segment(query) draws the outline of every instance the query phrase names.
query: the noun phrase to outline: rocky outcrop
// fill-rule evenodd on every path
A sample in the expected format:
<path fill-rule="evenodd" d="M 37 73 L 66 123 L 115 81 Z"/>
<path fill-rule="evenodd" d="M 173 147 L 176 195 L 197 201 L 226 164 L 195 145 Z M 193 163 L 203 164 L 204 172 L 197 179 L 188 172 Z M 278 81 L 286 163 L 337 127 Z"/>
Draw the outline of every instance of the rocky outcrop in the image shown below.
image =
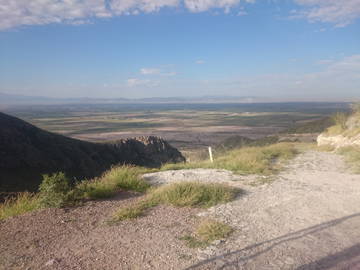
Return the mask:
<path fill-rule="evenodd" d="M 356 136 L 352 137 L 348 137 L 340 134 L 341 135 L 335 135 L 333 136 L 325 134 L 320 134 L 317 139 L 317 142 L 318 146 L 329 145 L 334 147 L 335 148 L 339 148 L 344 147 L 357 145 L 360 146 L 360 134 Z"/>
<path fill-rule="evenodd" d="M 74 179 L 92 178 L 97 176 L 113 165 L 120 164 L 131 164 L 150 167 L 158 167 L 167 162 L 181 162 L 186 161 L 179 151 L 160 138 L 154 137 L 145 137 L 122 140 L 107 144 L 93 143 L 74 139 L 42 130 L 20 119 L 1 113 L 0 114 L 0 192 L 8 191 L 31 190 L 35 190 L 42 179 L 42 174 L 62 171 Z"/>
<path fill-rule="evenodd" d="M 338 148 L 350 146 L 360 146 L 360 113 L 355 113 L 349 117 L 346 122 L 345 127 L 340 134 L 330 134 L 326 132 L 320 134 L 317 138 L 317 142 L 318 146 L 329 145 Z"/>

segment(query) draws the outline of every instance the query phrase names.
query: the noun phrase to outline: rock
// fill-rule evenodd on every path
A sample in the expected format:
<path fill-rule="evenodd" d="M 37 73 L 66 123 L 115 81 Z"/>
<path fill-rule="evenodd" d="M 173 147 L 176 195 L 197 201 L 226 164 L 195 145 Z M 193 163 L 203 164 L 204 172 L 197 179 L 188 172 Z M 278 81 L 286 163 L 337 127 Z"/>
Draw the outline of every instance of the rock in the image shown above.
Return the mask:
<path fill-rule="evenodd" d="M 318 146 L 329 145 L 338 148 L 349 146 L 353 146 L 355 145 L 360 146 L 360 134 L 357 135 L 353 137 L 347 137 L 343 135 L 339 135 L 331 136 L 324 134 L 320 134 L 317 139 L 317 142 Z"/>
<path fill-rule="evenodd" d="M 46 266 L 52 266 L 59 261 L 56 259 L 52 259 L 48 261 L 45 265 Z"/>

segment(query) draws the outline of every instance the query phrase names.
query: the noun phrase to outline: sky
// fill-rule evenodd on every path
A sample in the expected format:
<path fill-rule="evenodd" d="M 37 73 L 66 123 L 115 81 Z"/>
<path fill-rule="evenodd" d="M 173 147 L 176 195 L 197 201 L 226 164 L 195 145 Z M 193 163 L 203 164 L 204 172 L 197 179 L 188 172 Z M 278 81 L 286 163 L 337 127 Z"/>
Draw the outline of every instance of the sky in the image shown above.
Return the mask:
<path fill-rule="evenodd" d="M 276 98 L 286 100 L 347 100 L 360 98 L 360 0 L 55 0 L 0 0 L 0 92 L 30 96 L 112 98 L 177 97 L 224 96 Z"/>

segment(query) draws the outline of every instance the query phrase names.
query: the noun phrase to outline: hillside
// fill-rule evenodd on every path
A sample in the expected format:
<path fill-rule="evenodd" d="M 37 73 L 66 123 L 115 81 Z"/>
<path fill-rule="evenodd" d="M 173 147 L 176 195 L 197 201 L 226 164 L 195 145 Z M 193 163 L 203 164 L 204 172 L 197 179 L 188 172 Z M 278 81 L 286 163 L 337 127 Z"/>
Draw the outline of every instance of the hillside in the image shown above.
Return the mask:
<path fill-rule="evenodd" d="M 334 119 L 335 125 L 330 126 L 326 131 L 319 135 L 317 141 L 319 146 L 326 145 L 331 146 L 335 148 L 349 147 L 360 146 L 360 105 L 358 104 L 353 105 L 353 110 L 351 114 L 338 113 L 333 117 Z"/>
<path fill-rule="evenodd" d="M 0 192 L 4 192 L 24 190 L 36 190 L 39 183 L 41 182 L 41 174 L 62 171 L 71 177 L 79 179 L 96 177 L 111 166 L 117 164 L 132 164 L 150 167 L 158 167 L 167 162 L 181 162 L 185 160 L 179 151 L 171 146 L 165 141 L 159 138 L 153 137 L 144 137 L 132 139 L 121 140 L 108 144 L 104 144 L 92 143 L 74 139 L 42 130 L 22 120 L 0 112 Z"/>
<path fill-rule="evenodd" d="M 120 191 L 115 197 L 104 200 L 89 201 L 80 206 L 66 209 L 48 208 L 0 221 L 0 269 L 161 269 L 274 269 L 295 269 L 300 270 L 323 269 L 359 269 L 359 236 L 360 176 L 346 172 L 346 165 L 341 156 L 331 153 L 312 151 L 307 151 L 289 162 L 285 170 L 274 177 L 273 182 L 265 185 L 256 185 L 252 184 L 259 176 L 235 175 L 228 171 L 202 169 L 158 172 L 143 176 L 149 183 L 160 184 L 183 181 L 198 181 L 204 183 L 224 183 L 244 189 L 244 193 L 233 201 L 206 209 L 202 208 L 176 207 L 169 205 L 159 205 L 136 219 L 122 221 L 115 224 L 105 223 L 118 209 L 135 204 L 144 197 L 130 192 Z M 202 219 L 216 219 L 227 223 L 235 230 L 229 238 L 215 241 L 205 248 L 190 248 L 183 238 L 193 232 Z"/>

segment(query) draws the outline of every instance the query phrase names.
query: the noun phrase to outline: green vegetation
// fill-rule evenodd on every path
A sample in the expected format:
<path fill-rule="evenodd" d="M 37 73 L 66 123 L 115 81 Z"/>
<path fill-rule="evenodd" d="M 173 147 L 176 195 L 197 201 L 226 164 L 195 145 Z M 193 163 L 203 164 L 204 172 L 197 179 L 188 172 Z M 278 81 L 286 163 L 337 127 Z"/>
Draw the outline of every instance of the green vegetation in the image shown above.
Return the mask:
<path fill-rule="evenodd" d="M 360 103 L 355 103 L 351 105 L 352 112 L 348 113 L 340 112 L 334 114 L 332 118 L 334 123 L 334 125 L 330 126 L 326 131 L 325 135 L 342 135 L 348 138 L 351 138 L 360 134 Z"/>
<path fill-rule="evenodd" d="M 233 230 L 230 226 L 221 222 L 213 220 L 203 220 L 198 227 L 194 235 L 196 236 L 186 235 L 180 238 L 180 240 L 184 240 L 187 246 L 191 248 L 203 248 L 211 244 L 211 242 L 229 237 Z"/>
<path fill-rule="evenodd" d="M 120 190 L 129 190 L 139 192 L 144 192 L 151 186 L 139 176 L 149 170 L 144 168 L 131 166 L 119 166 L 113 168 L 107 172 L 100 178 L 87 181 L 83 181 L 73 186 L 70 185 L 70 180 L 61 172 L 50 175 L 44 175 L 43 180 L 40 186 L 38 194 L 22 193 L 16 197 L 10 198 L 0 205 L 0 220 L 12 216 L 18 215 L 44 207 L 55 207 L 72 206 L 83 200 L 92 200 L 112 197 Z"/>
<path fill-rule="evenodd" d="M 206 220 L 201 223 L 197 229 L 196 233 L 200 238 L 202 240 L 207 242 L 211 242 L 215 240 L 222 239 L 223 239 L 229 236 L 233 231 L 233 229 L 228 225 L 218 221 L 212 220 Z"/>
<path fill-rule="evenodd" d="M 326 117 L 317 120 L 311 121 L 302 122 L 282 132 L 282 133 L 293 134 L 316 133 L 321 133 L 325 131 L 327 129 L 335 124 L 334 119 L 331 117 Z"/>
<path fill-rule="evenodd" d="M 145 168 L 133 166 L 120 166 L 114 167 L 105 173 L 99 178 L 88 181 L 83 181 L 77 184 L 68 195 L 68 202 L 73 202 L 89 199 L 91 200 L 96 199 L 100 199 L 113 197 L 119 190 L 126 190 L 140 192 L 145 192 L 150 186 L 145 180 L 141 179 L 141 174 L 151 170 Z"/>
<path fill-rule="evenodd" d="M 349 116 L 348 114 L 340 112 L 336 113 L 335 113 L 332 118 L 335 124 L 327 129 L 326 132 L 329 135 L 336 135 L 340 134 L 346 130 L 346 123 Z"/>
<path fill-rule="evenodd" d="M 244 147 L 260 146 L 264 146 L 274 144 L 278 142 L 279 138 L 276 136 L 268 136 L 263 138 L 257 139 L 251 139 L 246 137 L 240 136 L 233 136 L 228 138 L 224 141 L 215 147 L 215 151 L 219 152 L 220 153 L 223 151 L 227 151 Z"/>
<path fill-rule="evenodd" d="M 278 172 L 283 162 L 292 158 L 297 154 L 295 144 L 287 143 L 279 143 L 260 147 L 246 147 L 230 151 L 215 157 L 214 163 L 210 163 L 209 161 L 204 161 L 191 163 L 165 164 L 160 170 L 194 169 L 192 168 L 207 168 L 226 169 L 238 174 L 266 174 L 266 175 Z"/>
<path fill-rule="evenodd" d="M 123 208 L 114 213 L 113 217 L 110 221 L 110 223 L 113 223 L 121 221 L 130 219 L 134 219 L 142 215 L 143 215 L 145 208 L 142 207 L 142 205 L 135 205 L 135 206 Z"/>
<path fill-rule="evenodd" d="M 354 173 L 360 173 L 360 146 L 351 146 L 347 147 L 339 148 L 338 153 L 344 156 L 347 162 L 350 166 Z"/>
<path fill-rule="evenodd" d="M 207 208 L 221 203 L 225 203 L 233 200 L 238 192 L 238 190 L 223 184 L 205 184 L 197 182 L 180 182 L 163 186 L 156 189 L 151 192 L 150 197 L 150 201 L 156 201 L 159 203 L 176 206 L 177 207 L 196 207 Z"/>
<path fill-rule="evenodd" d="M 160 204 L 164 204 L 179 207 L 196 207 L 207 208 L 221 203 L 225 203 L 233 200 L 240 191 L 240 190 L 221 184 L 204 184 L 196 182 L 183 182 L 179 183 L 175 183 L 152 189 L 144 199 L 131 206 L 124 208 L 122 208 L 115 212 L 110 222 L 117 222 L 122 220 L 135 218 L 144 214 L 147 209 L 154 207 Z"/>
<path fill-rule="evenodd" d="M 44 207 L 60 207 L 64 206 L 67 200 L 67 195 L 71 189 L 69 180 L 64 173 L 60 172 L 59 173 L 55 173 L 51 175 L 44 175 L 43 180 L 39 188 L 40 205 Z"/>
<path fill-rule="evenodd" d="M 24 193 L 20 193 L 18 196 L 9 198 L 10 199 L 6 199 L 4 203 L 0 204 L 0 220 L 2 220 L 10 217 L 19 215 L 23 214 L 27 212 L 33 211 L 40 208 L 40 203 L 39 196 L 31 193 L 25 192 Z"/>

